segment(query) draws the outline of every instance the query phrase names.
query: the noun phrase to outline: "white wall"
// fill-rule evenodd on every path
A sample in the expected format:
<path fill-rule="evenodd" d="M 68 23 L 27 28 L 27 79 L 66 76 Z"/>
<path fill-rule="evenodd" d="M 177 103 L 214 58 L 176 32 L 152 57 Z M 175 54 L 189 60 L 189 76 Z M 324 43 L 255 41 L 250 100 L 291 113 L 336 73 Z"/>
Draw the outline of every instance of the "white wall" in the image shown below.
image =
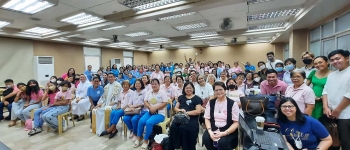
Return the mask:
<path fill-rule="evenodd" d="M 28 80 L 33 79 L 33 65 L 32 60 L 34 55 L 33 54 L 33 42 L 29 40 L 22 40 L 18 39 L 4 38 L 0 37 L 0 86 L 4 86 L 4 82 L 3 81 L 7 79 L 13 79 L 15 84 L 20 83 L 18 82 L 23 82 L 26 84 Z"/>

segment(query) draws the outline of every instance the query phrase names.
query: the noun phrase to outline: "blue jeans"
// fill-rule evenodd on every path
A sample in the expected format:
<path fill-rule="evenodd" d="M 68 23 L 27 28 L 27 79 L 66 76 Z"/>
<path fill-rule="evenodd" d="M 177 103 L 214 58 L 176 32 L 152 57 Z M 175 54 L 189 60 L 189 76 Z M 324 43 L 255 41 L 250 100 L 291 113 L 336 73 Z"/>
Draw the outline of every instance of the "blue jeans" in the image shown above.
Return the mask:
<path fill-rule="evenodd" d="M 42 114 L 43 116 L 46 112 L 51 111 L 49 110 L 53 108 L 54 107 L 50 107 L 44 110 L 43 111 L 43 107 L 38 109 L 34 112 L 34 126 L 35 128 L 39 127 L 43 127 L 42 126 L 44 122 L 43 118 L 42 120 Z"/>
<path fill-rule="evenodd" d="M 23 121 L 27 121 L 25 120 L 30 119 L 30 111 L 34 109 L 40 108 L 41 106 L 41 102 L 37 104 L 33 104 L 33 103 L 37 101 L 34 100 L 31 100 L 29 104 L 32 104 L 25 108 L 23 108 L 23 107 L 19 109 L 16 113 L 16 116 Z"/>
<path fill-rule="evenodd" d="M 3 108 L 6 107 L 8 109 L 9 113 L 9 118 L 11 115 L 12 103 L 11 103 L 6 106 L 5 106 L 3 102 L 0 102 L 0 119 L 2 120 L 4 118 L 3 113 Z"/>
<path fill-rule="evenodd" d="M 124 116 L 124 110 L 120 109 L 116 110 L 112 110 L 110 117 L 110 125 L 108 126 L 114 125 L 112 124 L 117 125 L 119 120 L 121 116 Z"/>
<path fill-rule="evenodd" d="M 145 111 L 141 111 L 141 114 L 135 115 L 125 115 L 123 119 L 124 123 L 125 123 L 129 130 L 133 131 L 134 134 L 137 135 L 137 131 L 138 123 L 139 119 L 147 112 Z"/>
<path fill-rule="evenodd" d="M 52 107 L 49 111 L 42 115 L 42 118 L 47 124 L 51 129 L 57 129 L 58 127 L 58 121 L 57 116 L 64 113 L 68 112 L 69 106 L 69 105 L 65 106 L 58 106 Z"/>
<path fill-rule="evenodd" d="M 146 112 L 141 118 L 139 121 L 137 131 L 137 136 L 139 137 L 143 134 L 145 125 L 146 127 L 146 131 L 144 136 L 144 140 L 148 140 L 150 135 L 151 135 L 153 128 L 153 126 L 158 124 L 159 123 L 164 121 L 165 117 L 163 115 L 159 114 L 153 114 L 153 115 L 148 112 Z"/>

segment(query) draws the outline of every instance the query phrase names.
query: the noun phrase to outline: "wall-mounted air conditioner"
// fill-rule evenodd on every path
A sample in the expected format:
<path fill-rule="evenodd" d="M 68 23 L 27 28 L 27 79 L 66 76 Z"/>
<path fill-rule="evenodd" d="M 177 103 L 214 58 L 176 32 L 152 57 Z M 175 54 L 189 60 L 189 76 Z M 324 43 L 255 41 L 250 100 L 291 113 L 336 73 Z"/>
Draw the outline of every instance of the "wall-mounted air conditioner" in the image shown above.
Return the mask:
<path fill-rule="evenodd" d="M 47 86 L 45 85 L 50 81 L 50 77 L 55 75 L 54 70 L 54 57 L 50 56 L 34 56 L 33 61 L 34 76 L 37 81 L 38 81 L 39 85 Z"/>

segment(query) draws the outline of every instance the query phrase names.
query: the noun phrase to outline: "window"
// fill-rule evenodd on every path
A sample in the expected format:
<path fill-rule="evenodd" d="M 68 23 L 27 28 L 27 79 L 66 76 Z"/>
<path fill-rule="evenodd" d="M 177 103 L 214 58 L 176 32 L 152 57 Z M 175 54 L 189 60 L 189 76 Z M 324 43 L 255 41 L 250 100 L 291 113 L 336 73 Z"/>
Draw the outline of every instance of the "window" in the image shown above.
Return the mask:
<path fill-rule="evenodd" d="M 92 72 L 97 72 L 101 66 L 101 50 L 100 48 L 90 47 L 83 47 L 84 54 L 85 66 L 85 70 L 86 70 L 88 65 L 91 65 L 92 67 Z"/>
<path fill-rule="evenodd" d="M 320 41 L 317 41 L 310 44 L 310 50 L 313 54 L 314 52 L 315 57 L 322 55 L 321 54 L 321 50 Z"/>
<path fill-rule="evenodd" d="M 312 41 L 320 39 L 320 28 L 321 27 L 317 28 L 311 31 L 311 37 L 310 35 L 311 41 Z"/>
<path fill-rule="evenodd" d="M 350 12 L 336 19 L 336 32 L 340 32 L 345 31 L 350 29 Z"/>
<path fill-rule="evenodd" d="M 326 37 L 330 36 L 334 34 L 333 29 L 334 29 L 333 26 L 334 22 L 332 21 L 322 26 L 322 37 Z"/>
<path fill-rule="evenodd" d="M 347 35 L 338 37 L 337 44 L 337 49 L 339 49 L 350 50 L 350 34 Z"/>
<path fill-rule="evenodd" d="M 284 60 L 287 60 L 285 59 L 289 58 L 289 43 L 285 43 L 284 46 Z"/>

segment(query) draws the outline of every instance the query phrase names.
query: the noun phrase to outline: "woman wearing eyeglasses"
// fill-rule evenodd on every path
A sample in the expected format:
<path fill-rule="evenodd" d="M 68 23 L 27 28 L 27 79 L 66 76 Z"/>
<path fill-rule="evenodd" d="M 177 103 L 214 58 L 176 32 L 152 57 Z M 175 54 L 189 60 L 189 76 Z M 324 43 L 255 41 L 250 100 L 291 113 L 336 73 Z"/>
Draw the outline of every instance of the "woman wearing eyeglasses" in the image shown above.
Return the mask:
<path fill-rule="evenodd" d="M 306 149 L 309 150 L 327 150 L 332 144 L 332 139 L 330 135 L 324 126 L 317 120 L 309 116 L 303 114 L 299 108 L 297 102 L 293 98 L 289 97 L 283 97 L 279 105 L 277 121 L 281 128 L 281 132 L 287 142 L 287 145 L 290 150 Z"/>
<path fill-rule="evenodd" d="M 299 69 L 295 69 L 290 73 L 290 77 L 292 81 L 293 85 L 289 85 L 286 90 L 285 95 L 285 97 L 290 97 L 294 99 L 298 105 L 298 108 L 299 106 L 301 112 L 311 116 L 314 106 L 316 97 L 313 91 L 304 81 L 306 77 L 306 73 L 303 70 Z"/>
<path fill-rule="evenodd" d="M 223 82 L 215 82 L 213 86 L 214 89 L 214 93 L 217 98 L 213 99 L 209 101 L 206 107 L 204 116 L 205 120 L 205 124 L 207 129 L 203 134 L 202 140 L 205 147 L 209 150 L 214 150 L 218 149 L 223 150 L 231 150 L 237 147 L 238 143 L 238 123 L 239 109 L 238 105 L 235 101 L 230 99 L 226 97 L 226 92 L 227 88 Z"/>

